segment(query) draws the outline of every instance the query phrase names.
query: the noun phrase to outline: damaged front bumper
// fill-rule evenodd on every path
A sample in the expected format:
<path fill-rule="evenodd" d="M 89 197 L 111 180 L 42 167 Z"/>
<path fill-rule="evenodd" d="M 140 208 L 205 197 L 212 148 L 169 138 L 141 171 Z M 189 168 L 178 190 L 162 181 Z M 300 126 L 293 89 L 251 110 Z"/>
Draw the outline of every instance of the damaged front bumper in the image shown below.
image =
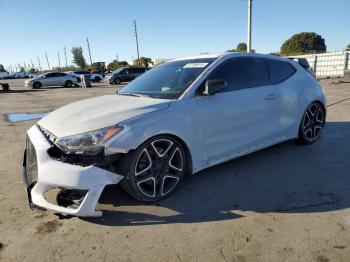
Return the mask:
<path fill-rule="evenodd" d="M 123 176 L 117 174 L 92 165 L 86 166 L 76 165 L 62 162 L 53 158 L 48 154 L 48 149 L 52 146 L 37 126 L 33 126 L 27 132 L 27 147 L 24 156 L 23 168 L 22 175 L 28 195 L 29 204 L 34 207 L 44 208 L 66 214 L 85 217 L 98 216 L 102 215 L 101 211 L 96 210 L 96 205 L 105 186 L 111 184 L 116 184 L 122 180 Z M 85 192 L 81 196 L 78 206 L 72 207 L 50 202 L 46 199 L 45 194 L 53 189 L 67 190 L 81 192 Z"/>

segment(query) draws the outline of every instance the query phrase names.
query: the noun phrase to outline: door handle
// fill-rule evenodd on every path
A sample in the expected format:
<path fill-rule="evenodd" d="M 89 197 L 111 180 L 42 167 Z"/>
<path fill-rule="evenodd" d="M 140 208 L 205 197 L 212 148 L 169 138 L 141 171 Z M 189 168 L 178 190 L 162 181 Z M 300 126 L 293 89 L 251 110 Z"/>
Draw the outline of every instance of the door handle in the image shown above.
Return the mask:
<path fill-rule="evenodd" d="M 274 94 L 269 94 L 271 95 L 267 95 L 265 98 L 265 100 L 271 100 L 275 99 L 276 96 Z"/>

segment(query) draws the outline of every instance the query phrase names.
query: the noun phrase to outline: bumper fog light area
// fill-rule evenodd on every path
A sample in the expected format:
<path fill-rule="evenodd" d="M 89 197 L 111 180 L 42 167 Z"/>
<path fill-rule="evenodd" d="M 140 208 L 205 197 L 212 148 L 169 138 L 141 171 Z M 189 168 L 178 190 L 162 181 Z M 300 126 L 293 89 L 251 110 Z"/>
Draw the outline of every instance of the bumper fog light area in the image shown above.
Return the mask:
<path fill-rule="evenodd" d="M 88 190 L 69 189 L 55 188 L 48 191 L 44 194 L 45 199 L 50 203 L 63 207 L 66 207 L 74 209 L 78 209 L 80 206 L 86 195 L 88 191 Z"/>

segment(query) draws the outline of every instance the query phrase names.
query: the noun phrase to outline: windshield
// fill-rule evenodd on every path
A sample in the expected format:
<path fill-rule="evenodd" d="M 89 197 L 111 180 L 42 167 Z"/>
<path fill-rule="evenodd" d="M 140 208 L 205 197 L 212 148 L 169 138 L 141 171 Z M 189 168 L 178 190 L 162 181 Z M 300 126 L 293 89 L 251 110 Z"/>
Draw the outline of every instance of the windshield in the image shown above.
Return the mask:
<path fill-rule="evenodd" d="M 204 58 L 200 59 L 191 59 L 169 62 L 158 66 L 145 73 L 133 81 L 117 93 L 120 95 L 134 95 L 136 94 L 143 95 L 155 98 L 168 99 L 177 99 L 189 86 L 216 58 Z"/>
<path fill-rule="evenodd" d="M 111 73 L 112 74 L 116 74 L 123 70 L 125 68 L 118 68 Z"/>

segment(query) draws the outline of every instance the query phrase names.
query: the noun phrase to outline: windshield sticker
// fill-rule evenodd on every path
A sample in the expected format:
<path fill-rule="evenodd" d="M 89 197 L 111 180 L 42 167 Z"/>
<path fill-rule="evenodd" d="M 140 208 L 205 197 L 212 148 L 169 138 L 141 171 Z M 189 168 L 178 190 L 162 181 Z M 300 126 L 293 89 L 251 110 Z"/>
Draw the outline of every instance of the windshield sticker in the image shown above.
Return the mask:
<path fill-rule="evenodd" d="M 207 63 L 190 63 L 186 64 L 183 68 L 203 68 L 209 64 Z"/>

